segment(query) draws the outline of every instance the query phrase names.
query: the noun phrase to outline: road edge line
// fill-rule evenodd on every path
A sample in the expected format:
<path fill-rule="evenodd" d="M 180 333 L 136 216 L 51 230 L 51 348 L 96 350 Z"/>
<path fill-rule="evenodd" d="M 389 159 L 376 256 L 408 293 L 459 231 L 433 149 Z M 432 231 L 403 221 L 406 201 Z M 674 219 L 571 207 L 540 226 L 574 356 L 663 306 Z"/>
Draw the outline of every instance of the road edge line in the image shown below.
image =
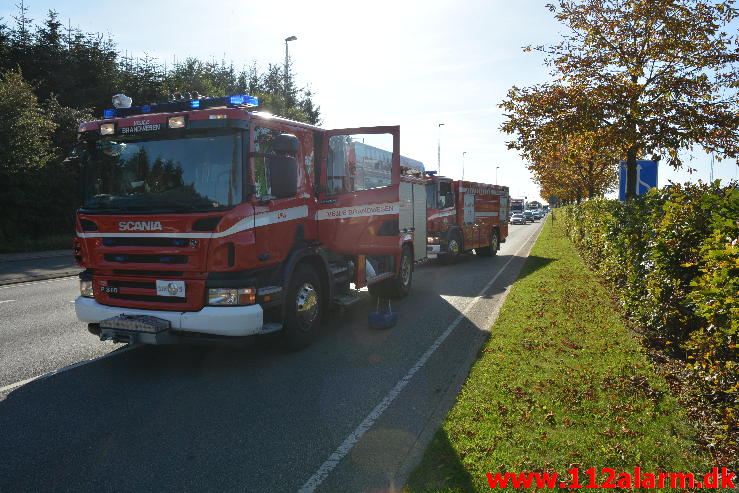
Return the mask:
<path fill-rule="evenodd" d="M 338 465 L 341 460 L 347 455 L 360 439 L 374 424 L 408 384 L 412 378 L 425 364 L 446 339 L 465 318 L 467 313 L 477 304 L 479 300 L 506 270 L 511 263 L 527 246 L 530 242 L 526 241 L 474 298 L 434 342 L 411 368 L 396 384 L 344 441 L 328 457 L 319 468 L 304 484 L 297 493 L 311 493 L 324 482 L 329 475 Z M 533 246 L 541 233 L 543 226 L 536 234 L 533 241 L 529 247 Z"/>
<path fill-rule="evenodd" d="M 451 381 L 445 390 L 434 410 L 430 415 L 424 428 L 417 434 L 414 442 L 406 454 L 402 462 L 396 470 L 395 479 L 397 484 L 405 485 L 412 471 L 422 458 L 432 438 L 443 422 L 450 409 L 455 403 L 459 392 L 469 378 L 469 371 L 478 359 L 476 355 L 491 333 L 491 328 L 496 321 L 510 291 L 518 277 L 518 273 L 516 278 L 500 295 L 500 301 L 497 306 L 484 321 L 486 336 L 480 336 L 480 346 L 476 346 L 472 354 L 472 360 L 467 373 L 462 372 Z M 543 223 L 538 232 L 527 239 L 525 243 L 530 243 L 527 256 L 524 260 L 524 264 L 531 250 L 538 239 L 544 228 Z M 444 412 L 439 411 L 445 408 L 444 403 L 450 404 Z M 436 426 L 427 426 L 434 421 Z"/>

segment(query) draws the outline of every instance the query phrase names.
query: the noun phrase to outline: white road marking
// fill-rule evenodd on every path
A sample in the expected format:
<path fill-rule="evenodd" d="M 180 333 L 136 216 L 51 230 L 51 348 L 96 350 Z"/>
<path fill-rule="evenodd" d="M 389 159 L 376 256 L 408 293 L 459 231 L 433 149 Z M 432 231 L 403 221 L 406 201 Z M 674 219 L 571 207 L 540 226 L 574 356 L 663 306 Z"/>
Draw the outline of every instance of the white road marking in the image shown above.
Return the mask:
<path fill-rule="evenodd" d="M 1 299 L 0 304 L 5 303 L 13 302 L 17 300 L 2 300 Z"/>
<path fill-rule="evenodd" d="M 123 347 L 101 356 L 91 359 L 78 362 L 53 371 L 5 386 L 0 388 L 0 394 L 10 391 L 34 381 L 39 381 L 44 380 L 52 376 L 92 363 L 106 359 L 113 356 L 119 355 L 137 347 L 136 345 L 127 345 Z"/>
<path fill-rule="evenodd" d="M 535 242 L 543 228 L 540 228 L 536 235 L 530 236 L 517 251 L 503 266 L 497 273 L 482 289 L 436 340 L 406 374 L 375 407 L 357 427 L 324 462 L 311 478 L 299 489 L 297 493 L 312 493 L 328 476 L 339 463 L 351 450 L 363 435 L 368 431 L 408 384 L 412 378 L 425 364 L 444 341 L 465 318 L 467 314 L 474 308 L 481 298 L 507 268 L 510 263 L 529 245 L 529 241 L 533 238 Z"/>
<path fill-rule="evenodd" d="M 43 284 L 67 280 L 78 279 L 78 276 L 70 276 L 66 277 L 58 278 L 46 280 L 17 283 L 0 286 L 0 289 L 7 289 L 26 286 L 39 284 Z"/>

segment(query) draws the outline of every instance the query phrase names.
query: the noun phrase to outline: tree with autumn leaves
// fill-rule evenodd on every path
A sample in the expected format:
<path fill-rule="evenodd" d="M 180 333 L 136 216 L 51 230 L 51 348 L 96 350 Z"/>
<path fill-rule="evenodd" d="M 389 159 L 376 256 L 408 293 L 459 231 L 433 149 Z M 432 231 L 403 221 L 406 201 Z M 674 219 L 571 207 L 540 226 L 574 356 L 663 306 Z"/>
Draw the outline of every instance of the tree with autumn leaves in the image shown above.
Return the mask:
<path fill-rule="evenodd" d="M 545 53 L 555 81 L 526 88 L 512 87 L 501 105 L 507 114 L 502 130 L 516 137 L 507 145 L 523 153 L 543 192 L 574 199 L 603 194 L 615 185 L 618 161 L 627 161 L 627 198 L 635 194 L 637 159 L 647 157 L 662 159 L 677 169 L 683 164 L 678 151 L 699 148 L 725 158 L 736 158 L 739 153 L 739 36 L 733 23 L 739 16 L 734 0 L 715 2 L 699 0 L 560 0 L 557 4 L 547 6 L 567 29 L 559 44 L 524 48 Z M 584 172 L 582 166 L 591 166 Z"/>

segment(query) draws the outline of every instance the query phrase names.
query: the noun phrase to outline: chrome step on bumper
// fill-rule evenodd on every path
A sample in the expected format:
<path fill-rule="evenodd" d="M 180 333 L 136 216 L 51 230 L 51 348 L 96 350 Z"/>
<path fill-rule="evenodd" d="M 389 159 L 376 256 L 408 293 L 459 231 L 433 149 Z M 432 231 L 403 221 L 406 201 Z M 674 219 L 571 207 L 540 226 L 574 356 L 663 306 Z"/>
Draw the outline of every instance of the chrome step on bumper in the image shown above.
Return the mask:
<path fill-rule="evenodd" d="M 98 335 L 101 341 L 109 340 L 115 343 L 159 345 L 178 344 L 184 343 L 191 344 L 222 344 L 227 345 L 252 340 L 254 336 L 218 336 L 199 333 L 175 332 L 170 329 L 166 329 L 155 333 L 113 328 L 104 328 L 92 323 L 88 325 L 88 329 L 93 335 Z M 283 324 L 275 323 L 268 323 L 263 325 L 260 334 L 267 334 L 280 331 Z"/>

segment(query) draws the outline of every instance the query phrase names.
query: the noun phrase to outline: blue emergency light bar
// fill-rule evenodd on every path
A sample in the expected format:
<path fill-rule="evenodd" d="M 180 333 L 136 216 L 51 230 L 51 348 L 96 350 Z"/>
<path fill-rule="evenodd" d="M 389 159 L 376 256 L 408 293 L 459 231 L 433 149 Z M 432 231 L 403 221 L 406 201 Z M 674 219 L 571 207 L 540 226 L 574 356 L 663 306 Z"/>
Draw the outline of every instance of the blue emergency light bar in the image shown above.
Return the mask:
<path fill-rule="evenodd" d="M 257 107 L 259 104 L 258 98 L 250 95 L 230 95 L 231 96 L 195 99 L 191 100 L 183 100 L 157 104 L 136 106 L 125 108 L 105 109 L 103 113 L 103 118 L 106 119 L 117 117 L 123 117 L 143 114 L 195 110 L 204 109 L 214 107 Z"/>

